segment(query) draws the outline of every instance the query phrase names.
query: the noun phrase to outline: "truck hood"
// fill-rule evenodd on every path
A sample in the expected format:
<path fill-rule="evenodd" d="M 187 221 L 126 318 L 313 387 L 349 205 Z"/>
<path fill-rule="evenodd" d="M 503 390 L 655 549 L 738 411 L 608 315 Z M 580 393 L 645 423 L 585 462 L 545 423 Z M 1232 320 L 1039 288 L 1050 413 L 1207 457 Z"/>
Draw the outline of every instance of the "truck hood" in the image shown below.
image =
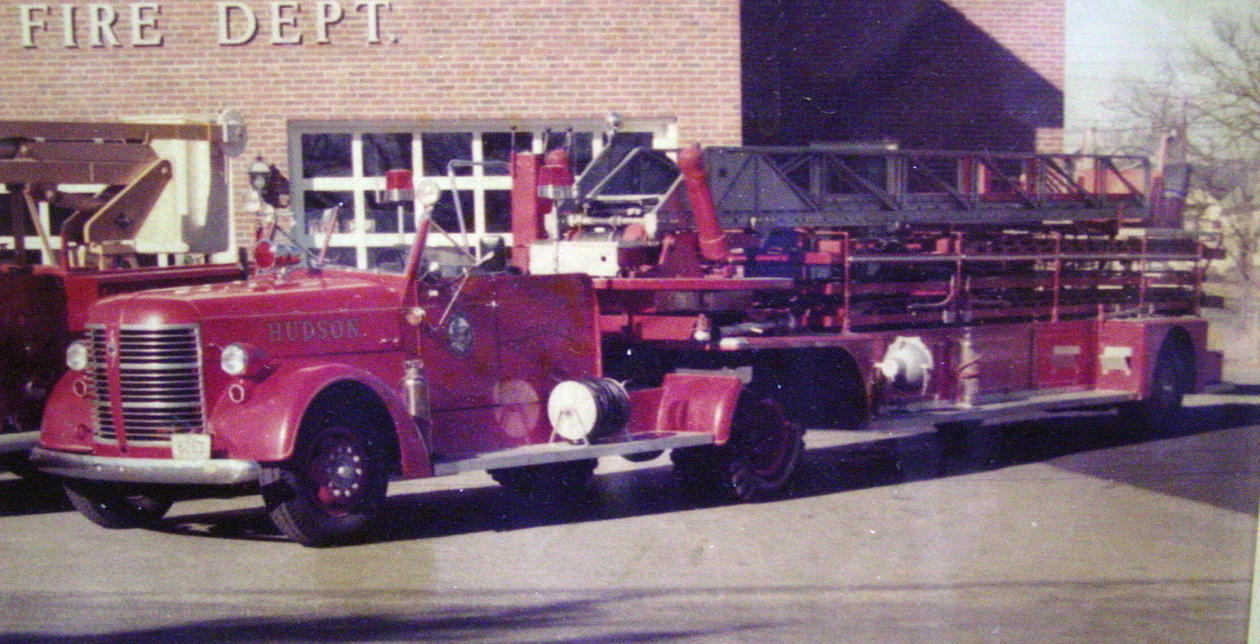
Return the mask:
<path fill-rule="evenodd" d="M 242 282 L 159 289 L 103 299 L 89 313 L 89 324 L 99 324 L 146 327 L 199 324 L 203 341 L 219 348 L 235 341 L 263 348 L 272 356 L 336 352 L 356 352 L 387 349 L 399 345 L 403 278 L 395 276 L 361 275 L 328 271 L 321 274 L 299 274 L 282 280 L 258 279 Z"/>

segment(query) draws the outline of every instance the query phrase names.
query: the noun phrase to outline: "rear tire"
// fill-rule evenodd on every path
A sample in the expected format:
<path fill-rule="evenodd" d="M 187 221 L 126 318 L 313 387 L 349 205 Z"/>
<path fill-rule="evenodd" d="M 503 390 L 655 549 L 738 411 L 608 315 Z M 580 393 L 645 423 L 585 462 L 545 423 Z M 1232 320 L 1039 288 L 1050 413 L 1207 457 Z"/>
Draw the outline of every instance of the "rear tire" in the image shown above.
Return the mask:
<path fill-rule="evenodd" d="M 722 447 L 707 446 L 678 449 L 671 454 L 676 473 L 686 486 L 697 489 L 712 489 L 727 497 L 747 502 L 772 498 L 785 492 L 798 470 L 804 450 L 803 428 L 788 421 L 778 403 L 768 398 L 761 398 L 745 393 L 739 398 L 732 423 L 731 439 Z"/>
<path fill-rule="evenodd" d="M 331 422 L 302 433 L 293 457 L 283 463 L 265 465 L 260 475 L 262 495 L 272 521 L 285 535 L 304 546 L 315 547 L 343 543 L 364 532 L 379 517 L 386 495 L 388 480 L 384 443 L 373 434 L 355 430 L 339 422 Z"/>
<path fill-rule="evenodd" d="M 99 526 L 110 529 L 152 528 L 157 526 L 172 504 L 171 500 L 157 495 L 136 493 L 135 488 L 91 481 L 65 481 L 63 487 L 66 495 L 72 506 L 91 521 Z"/>
<path fill-rule="evenodd" d="M 1165 341 L 1158 354 L 1153 372 L 1150 392 L 1147 398 L 1141 401 L 1124 405 L 1119 408 L 1121 421 L 1125 426 L 1133 429 L 1154 431 L 1172 429 L 1180 422 L 1184 396 L 1190 391 L 1193 365 L 1193 356 L 1183 342 L 1169 339 Z"/>

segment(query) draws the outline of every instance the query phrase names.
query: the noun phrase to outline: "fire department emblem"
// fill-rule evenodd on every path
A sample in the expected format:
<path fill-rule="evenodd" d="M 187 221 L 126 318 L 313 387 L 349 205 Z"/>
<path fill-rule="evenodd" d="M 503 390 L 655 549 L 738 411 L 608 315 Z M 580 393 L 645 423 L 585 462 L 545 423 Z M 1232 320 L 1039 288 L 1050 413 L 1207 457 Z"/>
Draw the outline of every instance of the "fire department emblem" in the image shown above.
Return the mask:
<path fill-rule="evenodd" d="M 448 341 L 451 348 L 455 353 L 462 355 L 467 355 L 471 350 L 473 342 L 473 337 L 471 323 L 462 315 L 457 314 L 452 317 L 447 330 Z"/>

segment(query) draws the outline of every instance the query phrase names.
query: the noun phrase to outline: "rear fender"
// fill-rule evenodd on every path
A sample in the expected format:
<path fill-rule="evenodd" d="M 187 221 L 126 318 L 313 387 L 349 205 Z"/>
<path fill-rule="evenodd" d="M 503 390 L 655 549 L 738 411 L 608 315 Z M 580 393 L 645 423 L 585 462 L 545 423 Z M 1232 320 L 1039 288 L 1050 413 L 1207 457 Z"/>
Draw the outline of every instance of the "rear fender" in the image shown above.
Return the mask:
<path fill-rule="evenodd" d="M 1186 343 L 1193 356 L 1195 367 L 1192 391 L 1198 391 L 1205 382 L 1219 381 L 1219 365 L 1206 350 L 1207 322 L 1201 319 L 1183 318 L 1179 319 L 1127 320 L 1110 320 L 1102 323 L 1099 335 L 1097 388 L 1133 391 L 1141 399 L 1149 396 L 1155 366 L 1159 351 L 1166 341 L 1173 336 Z"/>
<path fill-rule="evenodd" d="M 632 434 L 656 432 L 686 432 L 712 434 L 717 445 L 725 444 L 730 436 L 732 418 L 742 386 L 740 379 L 734 375 L 684 374 L 667 374 L 661 387 L 632 392 L 630 430 Z"/>
<path fill-rule="evenodd" d="M 230 395 L 230 388 L 226 389 L 213 406 L 209 424 L 215 435 L 216 451 L 220 445 L 227 448 L 229 457 L 267 462 L 283 461 L 292 455 L 304 415 L 316 398 L 330 387 L 339 383 L 352 382 L 365 386 L 383 403 L 390 417 L 399 447 L 401 472 L 405 478 L 432 476 L 428 449 L 414 420 L 409 416 L 397 394 L 384 381 L 364 370 L 340 364 L 322 364 L 292 368 L 281 367 L 256 384 L 240 379 L 233 384 L 244 386 L 244 400 L 236 403 Z M 236 389 L 238 400 L 241 389 Z"/>

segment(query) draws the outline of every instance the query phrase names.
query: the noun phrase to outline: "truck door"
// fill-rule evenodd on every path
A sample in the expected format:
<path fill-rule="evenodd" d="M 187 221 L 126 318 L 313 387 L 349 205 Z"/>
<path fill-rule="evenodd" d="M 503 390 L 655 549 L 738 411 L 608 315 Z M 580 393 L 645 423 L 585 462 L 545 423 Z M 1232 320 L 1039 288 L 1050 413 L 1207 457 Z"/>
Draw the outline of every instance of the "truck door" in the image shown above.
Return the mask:
<path fill-rule="evenodd" d="M 433 421 L 432 434 L 434 454 L 444 456 L 476 453 L 495 447 L 485 428 L 492 422 L 498 371 L 494 277 L 486 275 L 473 274 L 463 277 L 418 281 L 420 307 L 425 310 L 425 320 L 419 326 L 414 349 L 424 363 L 429 386 L 429 400 Z"/>

